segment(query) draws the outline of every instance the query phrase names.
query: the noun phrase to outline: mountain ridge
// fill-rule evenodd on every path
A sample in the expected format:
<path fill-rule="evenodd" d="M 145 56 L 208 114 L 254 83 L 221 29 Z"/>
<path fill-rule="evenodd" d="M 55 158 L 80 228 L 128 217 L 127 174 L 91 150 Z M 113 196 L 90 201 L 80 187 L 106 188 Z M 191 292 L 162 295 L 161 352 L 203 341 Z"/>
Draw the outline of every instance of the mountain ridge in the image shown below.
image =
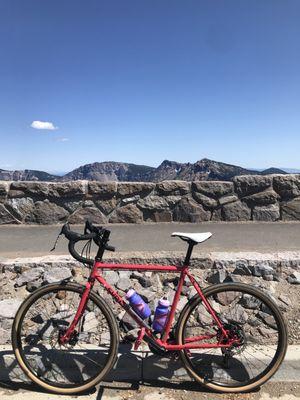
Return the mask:
<path fill-rule="evenodd" d="M 182 163 L 175 161 L 165 160 L 157 167 L 153 167 L 137 164 L 112 161 L 96 162 L 80 166 L 62 176 L 47 173 L 43 171 L 26 169 L 22 170 L 9 171 L 0 169 L 0 180 L 25 181 L 40 181 L 61 182 L 75 180 L 93 180 L 105 182 L 110 181 L 122 181 L 135 182 L 150 181 L 157 182 L 165 180 L 176 180 L 195 181 L 208 180 L 213 181 L 217 180 L 230 181 L 236 176 L 245 175 L 288 174 L 283 170 L 273 167 L 263 170 L 256 170 L 248 169 L 235 165 L 204 158 L 194 163 Z"/>

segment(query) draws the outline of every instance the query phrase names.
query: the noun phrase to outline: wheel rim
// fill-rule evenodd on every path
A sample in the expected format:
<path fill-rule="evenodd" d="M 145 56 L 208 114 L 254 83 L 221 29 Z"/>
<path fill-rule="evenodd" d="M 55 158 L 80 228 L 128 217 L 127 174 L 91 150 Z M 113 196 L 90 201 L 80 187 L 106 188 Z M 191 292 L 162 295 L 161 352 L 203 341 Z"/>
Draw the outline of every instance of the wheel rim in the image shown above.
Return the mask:
<path fill-rule="evenodd" d="M 245 288 L 236 289 L 228 287 L 217 292 L 213 290 L 207 297 L 209 302 L 225 324 L 239 331 L 242 340 L 240 344 L 228 349 L 195 349 L 184 352 L 184 359 L 189 371 L 204 384 L 220 387 L 234 388 L 251 385 L 266 376 L 274 368 L 279 356 L 283 339 L 281 322 L 279 319 L 277 309 L 272 306 L 272 302 L 267 298 Z M 184 322 L 181 340 L 183 344 L 189 338 L 206 334 L 215 335 L 201 343 L 216 343 L 221 340 L 220 330 L 212 317 L 201 302 L 197 302 L 188 312 Z"/>
<path fill-rule="evenodd" d="M 70 341 L 64 345 L 59 344 L 59 337 L 73 319 L 80 301 L 81 291 L 75 289 L 67 288 L 47 291 L 29 303 L 22 313 L 18 326 L 18 347 L 22 360 L 29 371 L 39 380 L 47 385 L 59 388 L 71 388 L 83 386 L 94 380 L 105 369 L 112 352 L 112 330 L 107 316 L 93 298 L 89 298 L 86 309 L 77 326 L 76 331 L 72 336 Z"/>

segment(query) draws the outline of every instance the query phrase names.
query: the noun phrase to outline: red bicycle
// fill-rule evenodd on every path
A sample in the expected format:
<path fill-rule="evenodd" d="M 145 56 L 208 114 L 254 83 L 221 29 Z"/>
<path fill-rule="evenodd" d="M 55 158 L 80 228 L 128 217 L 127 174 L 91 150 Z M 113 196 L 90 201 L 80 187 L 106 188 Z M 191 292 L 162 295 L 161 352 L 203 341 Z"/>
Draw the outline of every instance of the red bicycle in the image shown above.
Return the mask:
<path fill-rule="evenodd" d="M 146 341 L 152 351 L 161 354 L 178 354 L 189 375 L 203 385 L 213 390 L 221 392 L 240 392 L 252 390 L 265 382 L 276 372 L 283 360 L 287 349 L 287 332 L 283 317 L 276 304 L 267 294 L 255 287 L 240 283 L 226 283 L 209 286 L 202 290 L 189 270 L 189 265 L 193 247 L 209 238 L 212 233 L 173 233 L 189 244 L 183 266 L 144 265 L 104 263 L 102 259 L 105 250 L 115 251 L 113 247 L 108 245 L 110 233 L 108 229 L 97 227 L 87 221 L 83 235 L 71 231 L 68 224 L 64 225 L 61 231 L 69 241 L 69 251 L 73 257 L 91 268 L 89 278 L 85 285 L 64 282 L 44 286 L 32 293 L 21 305 L 15 317 L 12 332 L 12 343 L 17 360 L 28 377 L 43 388 L 56 393 L 71 394 L 88 390 L 104 379 L 117 360 L 119 340 L 119 328 L 108 299 L 100 296 L 94 291 L 95 281 L 99 282 L 110 296 L 134 319 L 140 328 L 135 348 L 139 346 L 142 340 Z M 163 332 L 158 334 L 152 329 L 148 320 L 143 320 L 128 303 L 105 279 L 102 274 L 102 270 L 113 270 L 148 271 L 180 274 L 176 291 Z M 180 314 L 178 320 L 174 323 L 175 313 L 184 282 L 188 278 L 197 292 L 187 303 Z M 94 260 L 90 258 L 90 249 L 93 240 L 99 248 Z M 80 241 L 87 241 L 84 247 L 85 251 L 79 254 L 74 245 Z"/>

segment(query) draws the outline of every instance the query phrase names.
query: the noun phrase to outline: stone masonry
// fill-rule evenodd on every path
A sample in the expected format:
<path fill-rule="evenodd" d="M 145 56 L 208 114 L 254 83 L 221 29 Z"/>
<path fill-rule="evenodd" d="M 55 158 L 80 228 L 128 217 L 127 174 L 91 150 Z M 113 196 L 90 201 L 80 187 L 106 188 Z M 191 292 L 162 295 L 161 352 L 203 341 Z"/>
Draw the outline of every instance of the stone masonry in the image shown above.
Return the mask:
<path fill-rule="evenodd" d="M 115 182 L 78 181 L 59 183 L 31 182 L 0 182 L 0 224 L 57 224 L 68 221 L 73 224 L 83 223 L 87 218 L 98 224 L 113 223 L 170 222 L 235 221 L 255 221 L 300 220 L 300 175 L 270 175 L 266 176 L 248 175 L 235 177 L 233 182 L 211 181 L 197 181 L 193 182 L 179 181 L 165 181 L 157 183 Z"/>

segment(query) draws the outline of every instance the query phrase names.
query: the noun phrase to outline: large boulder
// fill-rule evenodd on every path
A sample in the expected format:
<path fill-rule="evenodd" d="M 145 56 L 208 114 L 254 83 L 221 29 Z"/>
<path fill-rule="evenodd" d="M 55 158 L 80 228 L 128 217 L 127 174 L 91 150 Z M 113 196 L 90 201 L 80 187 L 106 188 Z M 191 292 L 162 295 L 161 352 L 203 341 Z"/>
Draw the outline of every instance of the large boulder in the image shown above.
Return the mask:
<path fill-rule="evenodd" d="M 189 197 L 183 197 L 179 203 L 175 207 L 173 211 L 173 220 L 183 222 L 196 222 L 209 221 L 211 217 L 211 212 L 204 209 L 203 206 L 199 204 Z"/>
<path fill-rule="evenodd" d="M 81 224 L 85 223 L 87 219 L 96 224 L 103 224 L 107 223 L 107 219 L 106 218 L 100 210 L 94 206 L 88 206 L 90 207 L 85 207 L 77 209 L 73 214 L 72 213 L 68 219 L 68 222 L 72 224 Z"/>
<path fill-rule="evenodd" d="M 190 182 L 182 181 L 176 181 L 172 180 L 174 181 L 163 181 L 156 184 L 156 191 L 158 194 L 167 195 L 182 195 L 186 194 L 190 192 L 191 183 Z"/>
<path fill-rule="evenodd" d="M 86 186 L 84 181 L 72 181 L 72 182 L 50 183 L 49 186 L 49 190 L 48 195 L 49 197 L 62 198 L 66 197 L 69 198 L 83 198 L 85 195 L 86 190 Z"/>
<path fill-rule="evenodd" d="M 19 222 L 5 207 L 4 205 L 0 203 L 0 225 L 5 224 L 18 224 Z"/>
<path fill-rule="evenodd" d="M 137 202 L 137 206 L 143 210 L 161 210 L 168 209 L 169 207 L 167 200 L 163 197 L 162 197 L 155 195 L 151 195 L 141 199 Z"/>
<path fill-rule="evenodd" d="M 225 221 L 246 221 L 251 219 L 251 210 L 245 204 L 240 201 L 235 201 L 237 202 L 227 204 L 222 207 L 222 213 Z"/>
<path fill-rule="evenodd" d="M 119 182 L 117 186 L 117 192 L 120 197 L 123 197 L 135 195 L 139 194 L 142 198 L 143 197 L 150 193 L 155 187 L 155 183 L 147 182 Z"/>
<path fill-rule="evenodd" d="M 194 192 L 193 194 L 193 198 L 199 203 L 204 206 L 204 208 L 210 209 L 214 209 L 217 208 L 218 204 L 217 200 L 216 200 L 213 198 L 207 196 L 199 192 Z"/>
<path fill-rule="evenodd" d="M 107 198 L 113 197 L 116 194 L 117 190 L 117 182 L 107 182 L 91 181 L 89 182 L 88 183 L 88 191 L 90 195 L 97 196 Z"/>
<path fill-rule="evenodd" d="M 232 182 L 220 181 L 196 181 L 192 183 L 192 190 L 195 192 L 199 192 L 209 197 L 211 197 L 217 199 L 223 196 L 228 195 L 233 193 L 234 187 L 233 183 Z"/>
<path fill-rule="evenodd" d="M 255 193 L 261 192 L 270 187 L 271 187 L 272 183 L 272 179 L 270 176 L 252 175 L 245 175 L 241 176 L 236 176 L 233 180 L 235 188 L 235 190 L 239 197 L 243 197 L 251 195 Z"/>
<path fill-rule="evenodd" d="M 285 220 L 289 221 L 290 220 L 300 220 L 300 197 L 299 197 L 284 203 L 283 202 L 281 206 L 282 214 L 282 219 Z"/>
<path fill-rule="evenodd" d="M 37 201 L 33 210 L 30 214 L 25 217 L 25 221 L 30 223 L 45 224 L 53 224 L 62 222 L 66 221 L 69 214 L 64 208 L 59 206 L 54 203 L 52 203 L 47 199 L 43 201 Z"/>
<path fill-rule="evenodd" d="M 270 204 L 272 205 L 262 206 L 258 206 L 254 207 L 253 212 L 253 220 L 258 221 L 276 221 L 280 219 L 280 209 L 279 204 Z"/>
<path fill-rule="evenodd" d="M 279 197 L 279 196 L 275 191 L 271 189 L 267 189 L 267 190 L 250 195 L 243 198 L 243 202 L 244 201 L 251 207 L 258 205 L 258 206 L 262 206 L 276 203 L 278 201 Z"/>
<path fill-rule="evenodd" d="M 273 185 L 274 189 L 280 196 L 283 200 L 292 199 L 292 198 L 300 196 L 300 175 L 278 175 L 273 178 Z"/>
<path fill-rule="evenodd" d="M 19 198 L 20 191 L 21 192 L 22 192 L 24 196 L 33 197 L 37 199 L 44 198 L 48 197 L 49 189 L 49 184 L 44 182 L 25 182 L 17 181 L 11 183 L 10 187 L 9 196 L 11 197 L 15 197 L 12 195 L 15 191 Z"/>
<path fill-rule="evenodd" d="M 94 200 L 95 205 L 106 215 L 107 215 L 113 211 L 116 207 L 117 206 L 117 202 L 116 198 L 112 197 L 114 198 L 103 200 Z"/>
<path fill-rule="evenodd" d="M 143 213 L 138 209 L 136 205 L 132 204 L 129 204 L 122 207 L 118 208 L 110 215 L 109 220 L 110 223 L 139 223 L 143 222 Z"/>
<path fill-rule="evenodd" d="M 5 318 L 12 319 L 15 317 L 16 313 L 22 302 L 22 301 L 23 300 L 10 298 L 11 299 L 5 299 L 0 301 L 0 319 Z"/>
<path fill-rule="evenodd" d="M 24 197 L 22 198 L 16 198 L 8 199 L 5 204 L 6 207 L 10 212 L 13 215 L 19 220 L 22 220 L 32 212 L 34 208 L 34 203 L 31 197 Z"/>

